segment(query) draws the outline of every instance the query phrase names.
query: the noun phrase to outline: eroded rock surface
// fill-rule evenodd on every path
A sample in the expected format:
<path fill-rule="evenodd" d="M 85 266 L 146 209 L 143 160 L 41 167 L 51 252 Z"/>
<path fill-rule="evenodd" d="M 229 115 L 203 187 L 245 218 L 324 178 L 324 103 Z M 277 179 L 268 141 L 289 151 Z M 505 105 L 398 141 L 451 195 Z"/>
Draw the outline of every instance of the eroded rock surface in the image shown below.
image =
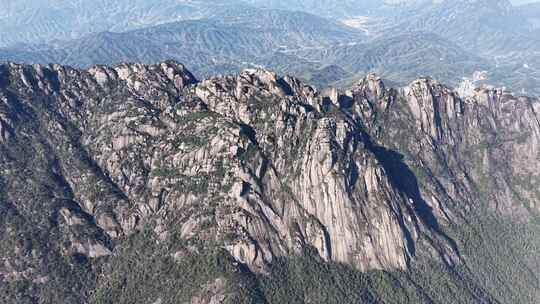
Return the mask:
<path fill-rule="evenodd" d="M 246 70 L 236 75 L 214 77 L 199 82 L 179 63 L 165 62 L 155 65 L 125 64 L 112 67 L 97 66 L 85 71 L 54 65 L 0 65 L 0 200 L 11 219 L 3 224 L 2 237 L 14 243 L 1 252 L 4 259 L 30 255 L 34 264 L 43 263 L 46 253 L 17 242 L 19 220 L 34 228 L 23 233 L 43 233 L 43 240 L 56 244 L 49 249 L 61 255 L 75 255 L 93 259 L 113 254 L 117 243 L 135 231 L 149 228 L 157 234 L 156 242 L 166 244 L 182 243 L 193 252 L 202 243 L 220 244 L 238 262 L 260 272 L 277 257 L 292 256 L 314 249 L 323 260 L 343 263 L 362 271 L 406 269 L 415 256 L 423 253 L 451 266 L 462 262 L 455 243 L 439 226 L 458 221 L 474 206 L 485 202 L 505 215 L 525 221 L 531 209 L 538 209 L 538 151 L 540 102 L 494 89 L 477 89 L 474 95 L 463 100 L 452 90 L 428 78 L 419 79 L 402 89 L 388 89 L 376 75 L 369 75 L 344 95 L 333 89 L 325 95 L 289 76 L 280 77 L 266 70 Z M 14 270 L 2 275 L 2 281 L 17 276 Z"/>

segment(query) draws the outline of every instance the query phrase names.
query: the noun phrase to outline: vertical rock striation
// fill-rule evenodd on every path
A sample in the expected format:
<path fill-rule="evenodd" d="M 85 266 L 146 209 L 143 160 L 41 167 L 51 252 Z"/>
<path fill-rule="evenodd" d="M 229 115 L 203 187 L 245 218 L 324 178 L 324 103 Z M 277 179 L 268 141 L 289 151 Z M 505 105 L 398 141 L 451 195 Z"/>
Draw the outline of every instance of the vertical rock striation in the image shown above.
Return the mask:
<path fill-rule="evenodd" d="M 450 265 L 461 263 L 457 246 L 440 226 L 465 218 L 469 209 L 484 202 L 504 214 L 524 220 L 532 209 L 538 209 L 538 138 L 540 130 L 538 101 L 494 89 L 477 89 L 471 98 L 462 99 L 450 89 L 426 77 L 398 90 L 386 88 L 378 76 L 368 75 L 344 95 L 334 90 L 325 95 L 289 76 L 280 77 L 266 70 L 246 70 L 236 75 L 213 77 L 199 82 L 182 65 L 170 61 L 154 65 L 124 64 L 112 67 L 96 66 L 86 71 L 55 65 L 0 65 L 0 201 L 19 217 L 35 224 L 34 230 L 58 229 L 58 234 L 45 236 L 61 255 L 81 255 L 89 259 L 110 255 L 124 236 L 149 227 L 157 236 L 156 243 L 177 245 L 171 255 L 180 258 L 184 252 L 215 242 L 237 260 L 259 272 L 276 258 L 302 254 L 309 249 L 325 260 L 347 264 L 359 270 L 384 269 L 405 269 L 417 254 L 427 254 Z M 17 259 L 15 252 L 27 250 L 22 247 L 1 257 L 8 260 Z M 25 182 L 37 196 L 22 195 Z M 12 223 L 2 237 L 13 240 Z M 45 263 L 38 258 L 33 264 Z"/>

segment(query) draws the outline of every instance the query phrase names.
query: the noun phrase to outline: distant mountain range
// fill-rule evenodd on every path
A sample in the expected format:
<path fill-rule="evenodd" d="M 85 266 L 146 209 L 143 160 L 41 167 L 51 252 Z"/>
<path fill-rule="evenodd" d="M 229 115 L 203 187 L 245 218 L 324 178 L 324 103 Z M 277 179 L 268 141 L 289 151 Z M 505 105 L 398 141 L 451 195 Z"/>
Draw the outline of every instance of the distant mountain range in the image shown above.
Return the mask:
<path fill-rule="evenodd" d="M 170 58 L 193 63 L 192 67 L 197 75 L 204 75 L 234 71 L 239 67 L 260 64 L 277 51 L 295 51 L 314 48 L 327 48 L 346 43 L 356 43 L 365 39 L 365 34 L 331 21 L 307 13 L 259 9 L 231 9 L 223 12 L 219 18 L 175 22 L 123 33 L 105 32 L 43 46 L 30 45 L 1 49 L 0 57 L 14 61 L 31 63 L 35 62 L 44 63 L 58 62 L 69 65 L 86 67 L 95 64 L 110 64 L 124 61 L 149 63 Z"/>
<path fill-rule="evenodd" d="M 188 1 L 180 0 L 117 0 L 113 1 L 105 0 L 86 1 L 82 0 L 55 0 L 45 1 L 23 0 L 14 1 L 10 0 L 0 0 L 0 46 L 8 46 L 17 43 L 39 43 L 79 38 L 87 34 L 106 31 L 121 32 L 170 22 L 205 18 L 217 14 L 225 9 L 242 5 L 241 1 L 231 0 L 192 0 Z"/>
<path fill-rule="evenodd" d="M 126 2 L 120 1 L 113 5 L 106 1 L 84 3 L 74 12 L 74 6 L 66 1 L 57 1 L 45 8 L 31 2 L 23 8 L 24 3 L 0 2 L 0 7 L 6 7 L 0 26 L 0 45 L 12 45 L 0 49 L 0 60 L 30 63 L 56 62 L 77 67 L 124 62 L 139 62 L 150 63 L 170 59 L 191 63 L 191 70 L 199 77 L 235 72 L 244 67 L 263 66 L 282 72 L 293 73 L 318 86 L 347 85 L 367 72 L 376 72 L 391 81 L 402 84 L 422 75 L 431 75 L 454 86 L 477 71 L 487 71 L 487 79 L 482 82 L 507 87 L 514 91 L 540 95 L 540 23 L 537 4 L 515 7 L 507 0 L 449 1 L 367 1 L 360 6 L 354 1 L 344 1 L 336 5 L 334 1 L 216 1 L 168 1 L 162 0 Z M 33 43 L 13 44 L 18 39 Z"/>

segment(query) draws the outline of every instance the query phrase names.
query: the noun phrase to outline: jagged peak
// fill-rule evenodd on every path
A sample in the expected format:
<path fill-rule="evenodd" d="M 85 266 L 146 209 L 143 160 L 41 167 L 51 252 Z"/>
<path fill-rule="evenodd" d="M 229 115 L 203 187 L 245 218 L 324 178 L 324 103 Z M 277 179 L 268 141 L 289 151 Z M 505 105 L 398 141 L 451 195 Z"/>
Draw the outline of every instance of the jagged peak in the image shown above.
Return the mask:
<path fill-rule="evenodd" d="M 257 77 L 257 78 L 269 81 L 277 81 L 277 75 L 275 72 L 262 68 L 245 68 L 247 69 L 243 69 L 240 73 L 241 76 L 246 76 Z"/>
<path fill-rule="evenodd" d="M 400 90 L 405 96 L 413 94 L 419 95 L 424 95 L 429 94 L 435 96 L 447 95 L 451 95 L 457 98 L 459 95 L 457 91 L 433 78 L 428 76 L 423 76 L 425 77 L 420 77 L 414 80 L 407 85 L 401 88 Z"/>
<path fill-rule="evenodd" d="M 2 70 L 7 71 L 30 71 L 32 70 L 38 74 L 42 74 L 44 70 L 48 70 L 57 72 L 69 70 L 78 70 L 74 68 L 66 65 L 62 65 L 54 63 L 46 64 L 34 64 L 28 65 L 30 64 L 19 63 L 8 61 L 9 62 L 0 63 L 0 73 Z"/>
<path fill-rule="evenodd" d="M 229 92 L 234 92 L 237 99 L 248 97 L 251 93 L 244 92 L 246 86 L 265 91 L 281 98 L 292 96 L 300 97 L 307 100 L 313 105 L 317 105 L 321 99 L 327 98 L 337 106 L 349 106 L 351 102 L 343 103 L 344 98 L 348 100 L 352 97 L 359 96 L 373 103 L 383 101 L 389 90 L 380 76 L 373 73 L 366 75 L 352 86 L 350 90 L 345 92 L 335 88 L 329 88 L 319 92 L 316 88 L 308 85 L 296 78 L 286 74 L 282 76 L 270 70 L 262 68 L 255 68 L 245 69 L 234 75 L 214 76 L 200 82 L 192 74 L 185 65 L 173 60 L 167 60 L 154 64 L 128 63 L 122 63 L 114 65 L 94 65 L 86 70 L 82 70 L 57 64 L 35 64 L 31 65 L 8 62 L 0 64 L 0 81 L 7 81 L 6 74 L 18 74 L 18 78 L 29 88 L 34 83 L 44 82 L 46 90 L 51 90 L 48 78 L 55 74 L 61 82 L 66 78 L 81 73 L 91 76 L 100 86 L 106 86 L 109 81 L 127 81 L 130 87 L 137 91 L 140 89 L 144 91 L 146 86 L 155 86 L 156 82 L 165 81 L 172 84 L 179 90 L 191 84 L 198 84 L 202 87 L 209 87 L 212 82 L 222 85 L 228 83 L 224 89 Z M 487 85 L 483 85 L 472 90 L 471 96 L 460 96 L 459 91 L 441 83 L 432 77 L 419 77 L 403 87 L 397 88 L 397 92 L 405 96 L 413 94 L 426 96 L 430 95 L 437 96 L 448 95 L 466 102 L 477 102 L 481 104 L 493 105 L 487 100 L 497 99 L 505 95 L 507 100 L 518 97 L 504 88 Z"/>
<path fill-rule="evenodd" d="M 194 75 L 181 63 L 173 60 L 167 60 L 156 64 L 126 63 L 122 63 L 111 66 L 94 66 L 89 69 L 89 72 L 95 76 L 100 73 L 104 73 L 108 75 L 115 72 L 120 79 L 124 80 L 133 75 L 148 75 L 148 73 L 163 73 L 170 81 L 174 81 L 176 86 L 180 88 L 190 84 L 194 84 L 198 82 Z"/>
<path fill-rule="evenodd" d="M 407 86 L 411 87 L 416 86 L 441 86 L 442 84 L 437 80 L 429 76 L 421 76 L 423 77 L 419 77 L 410 82 Z"/>
<path fill-rule="evenodd" d="M 381 77 L 373 73 L 369 73 L 352 87 L 352 91 L 353 95 L 359 94 L 363 94 L 368 100 L 372 101 L 383 96 L 386 92 L 386 88 L 384 83 Z"/>
<path fill-rule="evenodd" d="M 239 74 L 239 78 L 245 80 L 249 83 L 255 85 L 261 85 L 266 88 L 271 92 L 280 95 L 286 95 L 286 93 L 282 86 L 278 84 L 279 80 L 277 74 L 272 71 L 260 68 L 254 68 L 250 69 L 246 69 L 242 70 Z"/>
<path fill-rule="evenodd" d="M 78 69 L 68 66 L 56 64 L 34 64 L 30 65 L 12 62 L 0 63 L 0 74 L 7 73 L 18 74 L 23 83 L 30 87 L 31 85 L 28 78 L 35 76 L 40 81 L 46 81 L 45 77 L 48 71 L 54 71 L 61 83 L 68 75 L 83 73 L 88 73 L 99 85 L 103 86 L 112 80 L 128 80 L 131 76 L 141 82 L 148 81 L 149 76 L 159 74 L 173 82 L 178 89 L 180 89 L 188 85 L 197 83 L 198 81 L 192 73 L 182 64 L 173 60 L 168 60 L 155 64 L 127 63 L 121 63 L 113 65 L 94 65 L 86 69 Z"/>
<path fill-rule="evenodd" d="M 287 74 L 281 76 L 270 70 L 262 68 L 251 68 L 244 69 L 237 74 L 212 76 L 202 81 L 200 86 L 205 87 L 214 87 L 218 82 L 222 86 L 235 88 L 235 94 L 237 98 L 249 93 L 249 88 L 257 87 L 257 89 L 266 91 L 270 93 L 283 98 L 287 96 L 303 96 L 309 98 L 314 98 L 320 95 L 317 89 L 304 83 L 300 80 Z"/>
<path fill-rule="evenodd" d="M 286 74 L 286 75 L 281 76 L 273 71 L 267 69 L 261 68 L 249 68 L 241 71 L 239 75 L 245 79 L 247 79 L 252 83 L 260 83 L 266 85 L 277 85 L 281 87 L 285 86 L 290 86 L 294 84 L 300 85 L 304 85 L 301 81 L 293 77 Z M 281 88 L 286 91 L 291 88 Z M 292 92 L 286 92 L 289 94 Z"/>
<path fill-rule="evenodd" d="M 405 269 L 416 254 L 440 254 L 447 264 L 459 263 L 459 253 L 439 230 L 438 219 L 453 220 L 452 212 L 469 206 L 469 201 L 450 209 L 454 201 L 462 203 L 461 192 L 476 190 L 469 177 L 461 174 L 461 164 L 473 164 L 481 170 L 491 162 L 496 165 L 512 161 L 518 165 L 537 158 L 537 136 L 515 150 L 528 158 L 509 161 L 505 154 L 498 159 L 476 162 L 476 156 L 455 161 L 441 156 L 468 155 L 465 146 L 478 143 L 482 150 L 488 148 L 484 142 L 493 134 L 505 135 L 500 125 L 504 123 L 514 137 L 518 130 L 527 136 L 538 133 L 535 111 L 518 112 L 512 103 L 507 104 L 510 114 L 492 124 L 492 115 L 483 115 L 485 111 L 468 111 L 459 100 L 435 97 L 430 90 L 448 90 L 431 78 L 421 78 L 412 82 L 409 87 L 427 88 L 422 96 L 405 96 L 404 101 L 411 106 L 410 110 L 390 102 L 396 91 L 386 89 L 381 77 L 370 73 L 355 86 L 360 98 L 351 101 L 348 113 L 339 112 L 333 107 L 304 107 L 310 93 L 319 101 L 326 94 L 341 107 L 339 90 L 334 88 L 320 94 L 297 79 L 261 69 L 243 71 L 236 75 L 215 77 L 194 86 L 181 100 L 168 92 L 173 80 L 186 75 L 184 66 L 171 61 L 153 65 L 94 66 L 89 73 L 75 69 L 80 80 L 61 94 L 50 95 L 61 107 L 52 109 L 54 115 L 28 115 L 28 120 L 38 119 L 36 136 L 49 136 L 53 155 L 67 155 L 71 158 L 59 159 L 63 174 L 78 196 L 73 201 L 93 213 L 100 208 L 99 201 L 84 201 L 88 186 L 94 185 L 86 165 L 79 171 L 70 170 L 79 154 L 71 145 L 81 138 L 81 147 L 90 152 L 104 173 L 102 184 L 110 183 L 113 190 L 118 188 L 131 199 L 139 216 L 155 219 L 155 231 L 161 241 L 169 239 L 178 243 L 177 233 L 182 238 L 204 241 L 207 234 L 224 240 L 223 246 L 234 258 L 255 270 L 272 258 L 291 255 L 304 246 L 314 247 L 323 259 L 343 263 L 361 270 L 380 269 Z M 101 213 L 95 212 L 95 223 L 113 237 L 124 231 L 133 231 L 136 222 L 145 223 L 120 209 L 110 217 L 100 221 Z M 11 138 L 25 135 L 34 126 L 16 129 L 16 106 L 8 115 L 0 116 L 0 141 L 19 144 Z M 81 124 L 83 136 L 67 134 L 63 139 L 54 138 L 65 132 L 62 114 L 73 112 L 73 124 Z M 92 78 L 101 72 L 116 78 L 123 69 L 132 74 L 111 83 L 110 90 L 101 89 Z M 24 91 L 12 89 L 21 103 L 41 102 L 41 94 L 29 98 Z M 67 224 L 82 221 L 71 209 L 62 209 L 59 214 Z M 271 86 L 283 90 L 288 86 L 293 95 L 278 97 L 269 94 Z M 441 178 L 436 188 L 423 188 L 423 181 L 417 178 Z M 189 214 L 188 222 L 167 222 L 175 214 Z M 138 103 L 144 98 L 161 107 L 159 112 L 146 108 L 148 102 Z M 212 89 L 214 83 L 223 95 L 204 95 Z M 206 216 L 215 206 L 215 217 L 209 225 Z M 200 179 L 209 180 L 204 186 L 190 184 Z M 134 154 L 149 159 L 148 163 L 131 158 Z M 363 96 L 374 98 L 375 106 L 368 105 Z M 92 250 L 82 249 L 82 253 L 94 258 Z M 16 65 L 17 68 L 31 70 L 33 66 Z M 250 96 L 263 97 L 244 102 Z M 190 104 L 202 105 L 203 112 Z M 288 238 L 292 230 L 298 237 Z M 140 191 L 141 183 L 149 192 Z M 192 213 L 194 205 L 201 213 Z M 495 149 L 494 158 L 502 154 Z M 135 82 L 144 82 L 139 89 Z M 44 161 L 44 169 L 51 165 Z"/>

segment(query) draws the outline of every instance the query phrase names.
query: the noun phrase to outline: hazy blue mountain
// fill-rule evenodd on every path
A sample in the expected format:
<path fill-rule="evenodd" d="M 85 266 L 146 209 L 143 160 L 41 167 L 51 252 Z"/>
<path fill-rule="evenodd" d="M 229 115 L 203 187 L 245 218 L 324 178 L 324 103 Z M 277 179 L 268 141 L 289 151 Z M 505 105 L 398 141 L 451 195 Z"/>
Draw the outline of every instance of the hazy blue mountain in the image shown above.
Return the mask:
<path fill-rule="evenodd" d="M 511 0 L 511 2 L 515 5 L 521 5 L 533 3 L 539 3 L 540 1 L 536 0 Z"/>
<path fill-rule="evenodd" d="M 207 75 L 235 71 L 241 66 L 259 64 L 276 51 L 282 51 L 332 47 L 340 44 L 361 41 L 365 38 L 364 34 L 355 30 L 307 13 L 260 9 L 231 9 L 222 13 L 219 18 L 176 22 L 123 33 L 106 32 L 89 35 L 79 39 L 60 42 L 50 45 L 25 45 L 13 48 L 0 49 L 0 59 L 5 60 L 30 63 L 34 62 L 47 63 L 56 62 L 79 67 L 87 67 L 94 64 L 110 64 L 128 61 L 150 63 L 171 58 L 183 61 L 190 61 L 197 75 Z"/>
<path fill-rule="evenodd" d="M 245 1 L 255 6 L 293 10 L 300 10 L 327 17 L 340 18 L 348 16 L 366 15 L 373 10 L 380 8 L 384 4 L 384 0 L 365 0 L 360 2 L 353 0 L 335 1 L 337 0 L 293 0 L 289 1 L 277 0 L 247 0 Z"/>
<path fill-rule="evenodd" d="M 78 38 L 88 34 L 106 31 L 119 32 L 151 26 L 169 22 L 198 19 L 219 15 L 222 10 L 249 5 L 261 8 L 280 9 L 295 11 L 302 11 L 339 20 L 360 16 L 374 16 L 398 14 L 404 9 L 417 6 L 430 6 L 441 1 L 434 2 L 430 0 L 364 0 L 360 2 L 353 0 L 336 1 L 332 0 L 293 0 L 289 1 L 279 0 L 187 0 L 117 0 L 113 1 L 105 0 L 88 1 L 46 0 L 0 0 L 0 46 L 7 46 L 19 43 L 37 43 L 48 42 L 58 39 L 62 40 Z M 442 1 L 445 5 L 457 2 L 470 2 L 469 1 Z"/>
<path fill-rule="evenodd" d="M 371 22 L 362 23 L 363 28 L 375 37 L 411 32 L 423 32 L 432 33 L 454 43 L 466 52 L 473 54 L 489 64 L 486 68 L 490 75 L 490 81 L 501 85 L 505 82 L 507 86 L 520 90 L 523 89 L 529 92 L 539 93 L 540 66 L 537 55 L 540 51 L 540 36 L 537 29 L 537 15 L 534 10 L 539 6 L 531 4 L 530 8 L 516 7 L 506 0 L 485 0 L 469 1 L 419 1 L 388 14 L 374 16 Z M 517 84 L 528 84 L 523 87 Z"/>
<path fill-rule="evenodd" d="M 380 30 L 393 32 L 414 31 L 421 31 L 432 32 L 456 43 L 466 49 L 482 55 L 496 55 L 505 54 L 509 51 L 527 51 L 540 49 L 540 38 L 528 34 L 532 26 L 524 21 L 524 17 L 519 9 L 512 6 L 508 0 L 479 0 L 477 1 L 443 1 L 439 3 L 420 4 L 404 10 L 388 19 L 386 24 L 382 24 Z"/>
<path fill-rule="evenodd" d="M 518 8 L 521 14 L 527 18 L 527 22 L 534 28 L 532 29 L 538 30 L 540 27 L 540 2 L 535 2 L 537 3 L 531 3 L 519 6 Z"/>
<path fill-rule="evenodd" d="M 330 80 L 340 81 L 354 75 L 375 71 L 401 84 L 420 75 L 432 75 L 453 85 L 478 70 L 487 70 L 490 82 L 534 94 L 538 93 L 539 65 L 537 53 L 540 51 L 538 5 L 514 6 L 508 0 L 448 1 L 414 0 L 408 1 L 368 1 L 358 5 L 357 1 L 261 1 L 257 0 L 237 1 L 156 1 L 117 2 L 113 5 L 107 1 L 84 3 L 73 12 L 75 6 L 66 1 L 56 1 L 49 6 L 39 5 L 32 1 L 18 3 L 4 2 L 6 21 L 26 16 L 26 23 L 11 22 L 11 28 L 0 28 L 9 32 L 15 37 L 27 37 L 28 42 L 41 35 L 65 39 L 42 44 L 20 44 L 0 50 L 0 59 L 24 62 L 57 62 L 82 67 L 94 64 L 110 64 L 125 61 L 150 63 L 171 58 L 191 63 L 193 71 L 200 76 L 237 71 L 240 67 L 262 65 L 284 72 L 291 71 L 323 86 Z M 311 78 L 327 67 L 339 67 L 344 76 L 319 77 Z M 35 26 L 34 36 L 21 35 L 18 31 L 25 31 Z M 73 39 L 66 39 L 89 32 L 98 32 Z M 72 31 L 53 34 L 60 28 Z M 42 25 L 44 21 L 58 23 L 57 25 Z M 11 39 L 9 35 L 2 35 L 3 39 Z M 331 18 L 324 19 L 314 14 Z"/>
<path fill-rule="evenodd" d="M 314 50 L 305 50 L 294 52 L 297 56 L 329 65 L 336 65 L 344 68 L 349 71 L 362 74 L 376 72 L 388 79 L 399 82 L 408 82 L 421 76 L 430 75 L 438 79 L 443 79 L 454 84 L 465 75 L 470 75 L 476 70 L 488 68 L 489 64 L 479 57 L 465 51 L 457 45 L 434 34 L 419 32 L 392 36 L 383 36 L 367 42 L 333 48 Z"/>
<path fill-rule="evenodd" d="M 18 49 L 0 49 L 0 58 L 29 63 L 36 62 L 44 63 L 57 62 L 73 66 L 86 67 L 96 64 L 111 64 L 123 62 L 138 62 L 151 63 L 170 58 L 183 61 L 190 60 L 192 68 L 196 75 L 201 76 L 237 71 L 243 67 L 260 65 L 285 73 L 293 73 L 312 83 L 323 86 L 348 78 L 355 74 L 377 72 L 395 82 L 404 83 L 421 76 L 430 75 L 455 84 L 465 75 L 470 75 L 478 69 L 485 69 L 488 65 L 479 58 L 468 53 L 454 44 L 433 34 L 419 33 L 380 37 L 374 40 L 363 41 L 363 35 L 309 14 L 269 10 L 257 10 L 257 17 L 253 12 L 231 23 L 225 19 L 177 22 L 124 33 L 101 33 L 58 44 L 53 47 L 41 47 Z M 322 75 L 325 70 L 331 75 Z M 318 27 L 323 21 L 327 25 Z"/>
<path fill-rule="evenodd" d="M 198 19 L 214 15 L 227 7 L 239 5 L 240 1 L 232 0 L 196 0 L 192 1 L 174 0 L 98 0 L 94 1 L 48 0 L 44 1 L 28 0 L 0 0 L 0 46 L 5 46 L 17 43 L 27 43 L 48 42 L 58 39 L 71 39 L 80 37 L 87 34 L 108 31 L 119 32 L 163 23 L 189 19 Z"/>
<path fill-rule="evenodd" d="M 292 0 L 288 1 L 280 0 L 245 0 L 245 2 L 259 7 L 276 8 L 292 10 L 300 10 L 327 17 L 339 19 L 358 16 L 366 16 L 383 13 L 391 13 L 406 8 L 418 6 L 428 6 L 434 4 L 459 2 L 464 0 L 444 0 L 440 1 L 426 0 L 365 0 L 361 1 L 349 0 L 337 1 L 339 0 Z M 507 2 L 516 5 L 520 5 L 540 2 L 537 0 L 511 0 Z"/>

